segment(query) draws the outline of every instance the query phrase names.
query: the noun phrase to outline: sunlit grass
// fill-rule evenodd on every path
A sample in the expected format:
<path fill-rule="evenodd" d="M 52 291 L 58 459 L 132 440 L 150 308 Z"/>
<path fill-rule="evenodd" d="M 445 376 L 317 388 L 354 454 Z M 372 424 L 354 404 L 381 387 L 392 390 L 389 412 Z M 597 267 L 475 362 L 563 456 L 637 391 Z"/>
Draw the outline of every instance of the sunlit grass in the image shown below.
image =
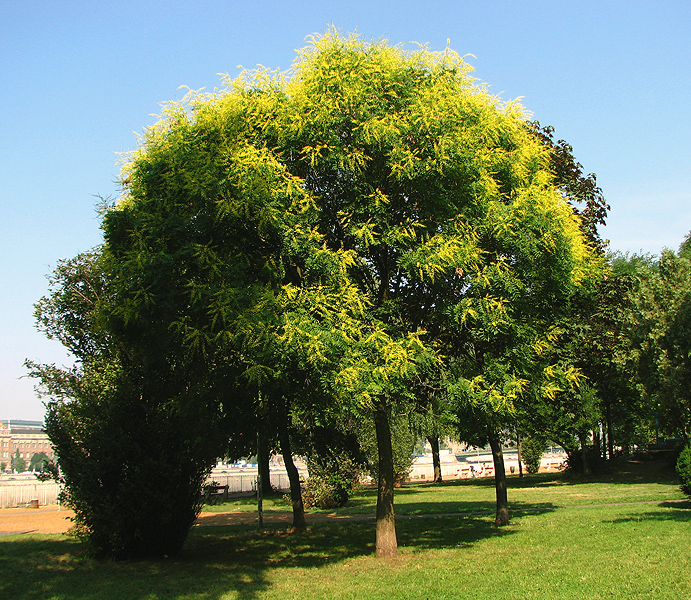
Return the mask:
<path fill-rule="evenodd" d="M 345 520 L 334 523 L 313 523 L 306 534 L 292 535 L 275 525 L 260 534 L 254 526 L 195 527 L 182 554 L 174 559 L 142 562 L 99 563 L 84 557 L 79 543 L 64 536 L 13 536 L 0 539 L 0 597 L 16 599 L 182 599 L 227 600 L 312 598 L 327 599 L 530 599 L 677 599 L 691 597 L 691 562 L 687 548 L 691 523 L 691 508 L 687 502 L 664 502 L 682 498 L 675 481 L 661 476 L 644 482 L 559 483 L 552 475 L 511 480 L 512 521 L 508 527 L 497 529 L 492 524 L 493 486 L 487 481 L 404 487 L 397 496 L 397 514 L 405 515 L 396 523 L 401 553 L 393 562 L 374 559 L 374 526 L 370 520 Z M 348 510 L 357 515 L 373 510 L 375 498 L 372 490 L 365 490 Z M 252 498 L 233 501 L 234 510 L 254 510 Z M 272 500 L 268 508 L 288 508 Z M 529 505 L 544 509 L 531 512 Z M 489 515 L 476 508 L 488 507 Z"/>
<path fill-rule="evenodd" d="M 595 504 L 608 504 L 685 499 L 673 469 L 660 466 L 654 470 L 652 481 L 646 465 L 641 465 L 643 474 L 648 478 L 640 481 L 642 475 L 637 472 L 621 474 L 619 479 L 612 480 L 612 475 L 604 474 L 599 481 L 583 482 L 566 478 L 560 473 L 546 473 L 521 477 L 515 475 L 507 477 L 510 509 L 515 511 Z M 429 483 L 407 484 L 396 491 L 395 510 L 397 515 L 448 514 L 493 511 L 495 499 L 494 478 L 489 478 L 448 481 L 438 485 Z M 374 515 L 376 503 L 376 489 L 364 488 L 345 507 L 334 510 L 311 510 L 315 514 L 336 514 L 340 516 L 365 516 Z M 213 512 L 251 512 L 257 510 L 256 497 L 244 497 L 203 509 Z M 269 513 L 290 512 L 290 505 L 279 496 L 264 499 L 262 508 Z"/>

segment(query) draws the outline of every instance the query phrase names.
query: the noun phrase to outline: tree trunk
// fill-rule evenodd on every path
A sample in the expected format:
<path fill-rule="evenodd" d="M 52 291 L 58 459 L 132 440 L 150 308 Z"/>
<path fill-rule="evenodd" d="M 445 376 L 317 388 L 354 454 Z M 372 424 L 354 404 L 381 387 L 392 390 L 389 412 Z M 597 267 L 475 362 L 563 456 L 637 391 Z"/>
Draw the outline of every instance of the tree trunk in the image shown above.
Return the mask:
<path fill-rule="evenodd" d="M 614 449 L 613 432 L 611 410 L 611 402 L 608 402 L 606 408 L 607 434 L 607 447 L 610 460 L 614 455 Z"/>
<path fill-rule="evenodd" d="M 521 446 L 521 441 L 520 436 L 517 431 L 516 437 L 517 447 L 517 455 L 519 475 L 519 479 L 523 477 L 522 459 Z"/>
<path fill-rule="evenodd" d="M 394 467 L 392 446 L 388 412 L 385 404 L 380 402 L 375 405 L 374 415 L 378 453 L 378 492 L 376 516 L 376 557 L 381 558 L 389 558 L 397 556 L 397 543 L 394 513 Z"/>
<path fill-rule="evenodd" d="M 259 431 L 258 436 L 258 450 L 257 454 L 258 466 L 260 476 L 262 497 L 267 497 L 272 496 L 274 491 L 271 485 L 270 478 L 269 449 L 267 437 Z"/>
<path fill-rule="evenodd" d="M 498 527 L 507 525 L 509 522 L 509 518 L 506 477 L 501 441 L 498 434 L 494 431 L 490 431 L 489 436 L 489 440 L 492 451 L 495 476 L 496 504 L 496 512 L 495 525 Z"/>
<path fill-rule="evenodd" d="M 289 432 L 286 419 L 282 419 L 280 426 L 280 440 L 281 450 L 290 485 L 290 493 L 293 512 L 293 522 L 291 532 L 304 532 L 306 529 L 306 525 L 304 507 L 302 499 L 299 475 L 298 471 L 293 461 L 292 456 Z"/>
<path fill-rule="evenodd" d="M 581 444 L 581 448 L 583 468 L 583 477 L 587 479 L 592 476 L 592 472 L 589 460 L 588 453 L 588 447 L 586 441 L 586 437 L 585 435 L 579 436 Z"/>
<path fill-rule="evenodd" d="M 427 439 L 431 446 L 432 451 L 434 474 L 434 483 L 442 483 L 442 475 L 441 468 L 440 455 L 439 451 L 440 449 L 439 436 L 428 436 Z"/>

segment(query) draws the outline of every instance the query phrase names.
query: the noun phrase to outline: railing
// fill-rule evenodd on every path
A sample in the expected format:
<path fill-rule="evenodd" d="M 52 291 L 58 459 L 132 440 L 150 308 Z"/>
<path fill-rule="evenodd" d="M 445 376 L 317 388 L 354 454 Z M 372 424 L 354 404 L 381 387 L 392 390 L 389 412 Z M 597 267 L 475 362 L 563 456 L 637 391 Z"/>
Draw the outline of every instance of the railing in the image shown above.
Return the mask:
<path fill-rule="evenodd" d="M 228 486 L 228 494 L 256 492 L 256 486 L 257 476 L 256 471 L 248 471 L 243 473 L 221 472 L 213 472 L 207 480 L 207 484 L 214 482 L 219 485 Z M 282 491 L 289 490 L 290 484 L 286 471 L 272 471 L 270 474 L 270 480 L 273 488 Z"/>
<path fill-rule="evenodd" d="M 12 508 L 22 506 L 27 506 L 33 501 L 38 500 L 39 506 L 57 504 L 60 486 L 53 481 L 45 482 L 36 481 L 24 483 L 14 482 L 0 483 L 0 508 Z M 215 483 L 222 486 L 228 486 L 228 494 L 256 492 L 256 484 L 257 476 L 256 471 L 248 471 L 242 473 L 224 472 L 213 472 L 207 480 L 207 484 Z M 272 471 L 270 475 L 271 483 L 275 489 L 284 491 L 289 489 L 290 485 L 286 471 Z"/>
<path fill-rule="evenodd" d="M 37 500 L 40 506 L 51 504 L 57 504 L 58 495 L 60 491 L 60 486 L 54 482 L 37 482 L 35 483 L 0 485 L 0 508 L 9 508 L 27 505 L 33 501 Z"/>

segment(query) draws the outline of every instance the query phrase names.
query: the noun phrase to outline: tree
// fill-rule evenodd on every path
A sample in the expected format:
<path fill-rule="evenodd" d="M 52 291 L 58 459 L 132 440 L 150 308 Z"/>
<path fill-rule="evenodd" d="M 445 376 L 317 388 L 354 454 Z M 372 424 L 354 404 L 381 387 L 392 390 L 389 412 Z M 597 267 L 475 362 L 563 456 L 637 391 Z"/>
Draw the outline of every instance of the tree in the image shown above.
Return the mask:
<path fill-rule="evenodd" d="M 105 273 L 111 296 L 103 310 L 108 347 L 124 347 L 118 370 L 127 382 L 136 364 L 137 382 L 153 381 L 146 393 L 185 416 L 201 405 L 226 416 L 239 407 L 242 414 L 254 414 L 259 393 L 280 416 L 283 437 L 308 412 L 356 413 L 371 420 L 377 440 L 378 476 L 376 554 L 383 557 L 395 556 L 393 417 L 415 407 L 414 384 L 423 373 L 444 368 L 443 356 L 452 355 L 474 395 L 495 413 L 511 414 L 510 400 L 522 377 L 515 348 L 533 343 L 556 308 L 589 271 L 590 252 L 573 211 L 555 186 L 545 145 L 530 133 L 516 103 L 501 103 L 470 77 L 468 65 L 454 52 L 411 51 L 330 31 L 301 50 L 289 76 L 261 70 L 243 73 L 213 94 L 191 94 L 181 103 L 167 105 L 159 122 L 145 132 L 139 148 L 129 156 L 122 174 L 123 196 L 104 218 Z M 228 389 L 243 390 L 240 403 L 228 399 Z"/>
<path fill-rule="evenodd" d="M 639 270 L 638 283 L 630 294 L 631 308 L 628 314 L 628 333 L 638 381 L 642 387 L 646 399 L 661 431 L 670 436 L 683 435 L 687 440 L 691 432 L 691 396 L 689 392 L 691 379 L 691 335 L 691 263 L 686 257 L 687 238 L 678 255 L 669 250 L 664 251 L 653 268 Z"/>
<path fill-rule="evenodd" d="M 556 185 L 563 196 L 574 208 L 579 217 L 583 233 L 597 251 L 604 252 L 607 244 L 600 236 L 598 229 L 598 225 L 605 225 L 606 216 L 610 208 L 605 199 L 602 190 L 597 184 L 595 173 L 584 175 L 582 165 L 574 158 L 572 146 L 564 140 L 554 141 L 554 128 L 550 126 L 543 126 L 537 121 L 528 121 L 526 125 L 529 131 L 541 141 L 549 151 L 550 161 L 550 169 L 554 176 Z"/>
<path fill-rule="evenodd" d="M 509 316 L 518 324 L 553 311 L 560 300 L 568 296 L 586 272 L 590 254 L 579 230 L 579 221 L 552 182 L 548 154 L 540 141 L 527 131 L 516 104 L 498 102 L 470 79 L 468 66 L 454 52 L 405 51 L 382 42 L 369 44 L 355 36 L 343 38 L 331 31 L 300 53 L 286 91 L 285 110 L 279 120 L 264 128 L 291 171 L 304 181 L 319 211 L 318 228 L 329 248 L 353 251 L 357 258 L 348 272 L 371 301 L 371 314 L 400 339 L 424 329 L 430 339 L 442 340 L 452 316 L 460 333 L 453 349 L 467 349 L 473 344 L 478 356 L 504 352 L 511 334 L 500 331 Z M 377 434 L 381 441 L 377 555 L 395 554 L 395 529 L 393 523 L 393 468 L 390 457 L 389 416 L 406 387 L 388 385 L 372 398 Z M 489 365 L 481 359 L 471 377 L 480 377 Z M 471 321 L 476 323 L 478 336 L 468 332 Z"/>
<path fill-rule="evenodd" d="M 12 458 L 11 465 L 13 472 L 18 473 L 26 472 L 27 468 L 26 461 L 21 457 L 18 448 L 15 454 Z"/>
<path fill-rule="evenodd" d="M 292 466 L 291 449 L 292 423 L 302 412 L 342 401 L 349 403 L 354 387 L 363 395 L 376 378 L 361 375 L 392 361 L 366 358 L 387 347 L 388 335 L 375 325 L 364 330 L 360 319 L 366 300 L 346 274 L 354 258 L 351 251 L 328 248 L 314 226 L 319 214 L 301 179 L 289 172 L 279 154 L 270 150 L 263 128 L 274 119 L 282 97 L 272 87 L 261 94 L 259 74 L 253 88 L 240 82 L 216 97 L 191 95 L 181 104 L 168 105 L 160 122 L 144 134 L 140 148 L 132 154 L 123 171 L 125 197 L 104 216 L 105 251 L 112 259 L 109 277 L 117 296 L 110 318 L 113 327 L 136 347 L 139 358 L 161 372 L 171 365 L 182 372 L 194 364 L 197 378 L 226 415 L 239 412 L 256 425 L 271 414 L 270 425 L 263 433 L 278 438 L 290 478 L 295 530 L 305 529 L 298 473 Z M 235 402 L 226 398 L 229 386 L 248 390 Z M 209 368 L 229 374 L 219 386 L 219 375 L 209 376 Z M 351 377 L 353 360 L 359 361 L 355 379 Z M 247 425 L 238 434 L 247 437 Z"/>
<path fill-rule="evenodd" d="M 45 452 L 39 452 L 33 454 L 30 459 L 29 466 L 30 470 L 43 472 L 46 466 L 51 460 Z"/>

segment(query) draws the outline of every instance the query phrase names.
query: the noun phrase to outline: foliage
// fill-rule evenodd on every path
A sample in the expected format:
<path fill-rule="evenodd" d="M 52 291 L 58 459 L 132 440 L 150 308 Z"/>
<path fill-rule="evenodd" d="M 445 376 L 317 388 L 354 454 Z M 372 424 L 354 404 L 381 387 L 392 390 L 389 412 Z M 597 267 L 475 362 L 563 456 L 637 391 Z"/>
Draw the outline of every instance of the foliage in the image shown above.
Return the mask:
<path fill-rule="evenodd" d="M 27 471 L 27 464 L 25 460 L 21 457 L 18 448 L 15 454 L 11 459 L 11 466 L 12 470 L 16 473 L 21 473 Z"/>
<path fill-rule="evenodd" d="M 30 470 L 35 471 L 43 472 L 50 461 L 48 455 L 44 452 L 37 452 L 39 453 L 34 453 L 31 457 L 29 465 Z"/>
<path fill-rule="evenodd" d="M 526 467 L 527 472 L 532 474 L 540 472 L 539 471 L 542 456 L 547 447 L 547 441 L 543 438 L 536 436 L 529 436 L 521 439 L 521 455 Z"/>
<path fill-rule="evenodd" d="M 165 368 L 139 356 L 137 340 L 127 339 L 110 321 L 112 293 L 104 253 L 96 251 L 59 264 L 51 280 L 51 294 L 37 304 L 37 321 L 48 334 L 59 338 L 79 361 L 72 369 L 28 363 L 44 395 L 48 396 L 46 429 L 57 454 L 60 471 L 55 473 L 65 485 L 63 501 L 75 510 L 75 530 L 96 556 L 120 558 L 172 555 L 178 552 L 200 509 L 200 490 L 207 473 L 227 443 L 219 427 L 221 420 L 217 407 L 205 394 L 204 381 L 195 380 L 179 365 Z"/>
<path fill-rule="evenodd" d="M 345 453 L 336 453 L 324 460 L 307 460 L 309 477 L 303 485 L 303 500 L 306 508 L 315 507 L 323 509 L 330 509 L 344 506 L 357 488 L 363 472 L 362 466 L 357 463 L 349 454 Z"/>
<path fill-rule="evenodd" d="M 597 184 L 595 174 L 583 175 L 582 166 L 573 155 L 573 147 L 564 140 L 553 141 L 554 128 L 550 126 L 541 126 L 538 121 L 528 121 L 526 125 L 529 131 L 539 139 L 550 151 L 550 166 L 560 191 L 564 196 L 574 207 L 580 218 L 581 228 L 591 244 L 602 253 L 607 243 L 601 239 L 597 227 L 605 224 L 605 220 L 610 207 L 606 202 L 602 190 Z"/>
<path fill-rule="evenodd" d="M 628 313 L 627 330 L 631 345 L 632 361 L 636 368 L 637 378 L 662 433 L 674 437 L 678 435 L 688 436 L 691 432 L 691 359 L 691 261 L 668 250 L 662 253 L 658 262 L 651 267 L 640 269 L 635 288 L 629 294 L 631 307 Z"/>
<path fill-rule="evenodd" d="M 303 499 L 306 507 L 332 508 L 345 505 L 356 489 L 366 471 L 367 458 L 364 453 L 358 435 L 361 423 L 356 418 L 338 415 L 333 422 L 327 423 L 323 415 L 313 410 L 312 414 L 303 413 L 301 421 L 294 421 L 293 440 L 293 449 L 305 458 L 309 476 L 303 485 Z"/>
<path fill-rule="evenodd" d="M 676 470 L 679 476 L 681 483 L 681 490 L 687 495 L 691 497 L 691 445 L 687 444 L 679 455 L 676 465 Z"/>

